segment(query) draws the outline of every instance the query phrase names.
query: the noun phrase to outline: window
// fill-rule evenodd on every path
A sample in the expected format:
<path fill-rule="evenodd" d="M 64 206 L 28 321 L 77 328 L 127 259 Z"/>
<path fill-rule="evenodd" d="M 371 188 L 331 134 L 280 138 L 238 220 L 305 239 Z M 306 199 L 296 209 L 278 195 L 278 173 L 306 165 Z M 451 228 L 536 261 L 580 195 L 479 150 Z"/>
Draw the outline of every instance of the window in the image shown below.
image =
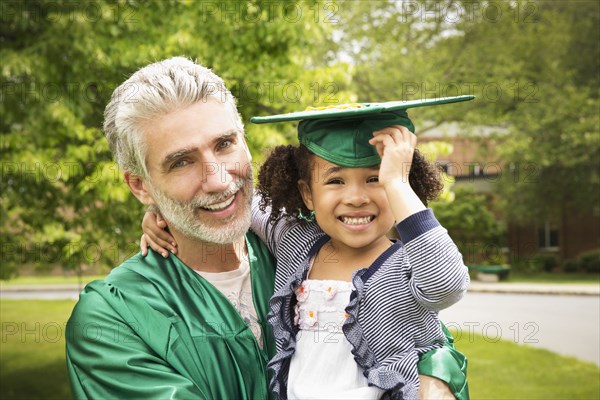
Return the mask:
<path fill-rule="evenodd" d="M 538 227 L 538 248 L 546 250 L 558 250 L 559 246 L 559 231 L 557 225 L 548 221 L 546 221 L 542 226 Z"/>

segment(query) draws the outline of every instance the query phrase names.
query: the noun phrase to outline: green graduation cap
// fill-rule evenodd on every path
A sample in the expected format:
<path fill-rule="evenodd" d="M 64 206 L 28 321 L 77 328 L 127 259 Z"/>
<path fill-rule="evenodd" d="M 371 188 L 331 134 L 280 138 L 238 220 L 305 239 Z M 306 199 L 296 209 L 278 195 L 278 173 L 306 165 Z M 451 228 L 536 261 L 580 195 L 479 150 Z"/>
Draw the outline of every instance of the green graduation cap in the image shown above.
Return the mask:
<path fill-rule="evenodd" d="M 398 101 L 378 103 L 355 103 L 317 108 L 312 108 L 298 112 L 260 117 L 252 117 L 251 122 L 256 124 L 291 121 L 300 121 L 298 128 L 298 134 L 299 142 L 306 146 L 311 152 L 328 161 L 344 167 L 369 167 L 380 163 L 380 158 L 375 147 L 368 143 L 372 136 L 372 132 L 393 125 L 401 125 L 414 132 L 414 126 L 407 113 L 407 109 L 412 108 L 473 100 L 474 96 L 464 95 L 462 96 L 406 101 Z"/>

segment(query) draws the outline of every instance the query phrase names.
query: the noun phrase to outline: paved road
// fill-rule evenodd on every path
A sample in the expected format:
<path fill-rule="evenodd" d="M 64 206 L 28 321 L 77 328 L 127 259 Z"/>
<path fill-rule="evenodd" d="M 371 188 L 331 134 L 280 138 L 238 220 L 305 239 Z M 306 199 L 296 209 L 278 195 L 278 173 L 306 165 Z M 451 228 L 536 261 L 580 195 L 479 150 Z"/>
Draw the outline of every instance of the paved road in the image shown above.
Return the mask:
<path fill-rule="evenodd" d="M 440 315 L 446 325 L 456 329 L 465 336 L 471 331 L 482 335 L 492 342 L 500 337 L 521 344 L 544 348 L 565 355 L 573 356 L 600 365 L 600 296 L 584 296 L 556 295 L 479 293 L 469 292 L 461 301 L 449 309 L 442 311 Z"/>

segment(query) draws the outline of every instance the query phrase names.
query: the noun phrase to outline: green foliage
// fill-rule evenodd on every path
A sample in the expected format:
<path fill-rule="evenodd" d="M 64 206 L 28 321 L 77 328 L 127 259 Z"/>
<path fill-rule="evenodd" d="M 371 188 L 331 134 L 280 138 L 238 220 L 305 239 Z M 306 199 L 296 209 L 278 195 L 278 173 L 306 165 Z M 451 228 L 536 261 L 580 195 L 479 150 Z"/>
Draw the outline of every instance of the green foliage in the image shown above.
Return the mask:
<path fill-rule="evenodd" d="M 380 101 L 469 94 L 478 96 L 475 102 L 415 110 L 412 114 L 419 135 L 448 120 L 497 127 L 510 132 L 497 138 L 497 163 L 502 167 L 498 191 L 503 215 L 515 221 L 541 221 L 587 211 L 600 202 L 600 133 L 598 129 L 600 51 L 597 28 L 600 24 L 600 3 L 592 1 L 495 0 L 483 2 L 448 0 L 322 2 L 309 0 L 289 2 L 254 1 L 222 2 L 159 0 L 38 0 L 3 2 L 0 29 L 0 98 L 0 151 L 2 162 L 0 185 L 1 241 L 0 279 L 14 275 L 22 265 L 32 264 L 44 269 L 59 264 L 71 269 L 99 266 L 112 267 L 136 251 L 142 207 L 124 185 L 100 131 L 104 106 L 115 87 L 143 64 L 182 54 L 216 70 L 239 100 L 239 109 L 245 122 L 250 116 L 298 110 L 308 105 L 328 105 L 350 101 Z M 449 214 L 456 235 L 465 235 L 472 227 L 484 232 L 463 240 L 485 243 L 475 251 L 477 258 L 488 258 L 487 244 L 499 250 L 495 224 L 473 226 L 473 218 L 465 204 L 461 213 L 441 204 L 436 212 Z M 295 141 L 294 125 L 256 126 L 246 125 L 248 143 L 259 164 L 266 148 Z M 445 190 L 445 201 L 451 200 L 452 192 Z"/>
<path fill-rule="evenodd" d="M 315 14 L 324 6 L 311 1 L 276 3 L 266 1 L 236 2 L 94 0 L 90 1 L 41 0 L 2 3 L 1 48 L 0 150 L 2 157 L 0 191 L 2 259 L 0 265 L 0 280 L 14 275 L 22 265 L 32 264 L 44 269 L 59 264 L 71 270 L 91 265 L 113 267 L 136 251 L 143 208 L 123 183 L 100 130 L 104 108 L 114 88 L 136 70 L 153 61 L 183 54 L 215 70 L 239 100 L 239 109 L 245 121 L 252 115 L 296 109 L 303 102 L 322 102 L 327 93 L 328 76 L 334 75 L 341 95 L 348 79 L 343 68 L 307 63 L 309 46 L 318 46 L 332 28 L 322 13 L 316 19 Z M 287 141 L 289 136 L 273 129 L 264 131 L 248 127 L 248 143 L 256 155 L 265 146 Z"/>
<path fill-rule="evenodd" d="M 480 263 L 491 264 L 504 264 L 502 251 L 504 228 L 503 224 L 496 219 L 489 209 L 485 195 L 475 194 L 471 189 L 456 189 L 454 201 L 440 201 L 430 204 L 437 218 L 448 231 L 450 235 L 461 251 L 466 264 Z"/>
<path fill-rule="evenodd" d="M 417 133 L 422 133 L 444 121 L 465 121 L 472 124 L 507 128 L 508 132 L 498 144 L 497 162 L 502 168 L 499 189 L 503 214 L 512 220 L 537 221 L 569 213 L 590 212 L 593 205 L 600 203 L 600 193 L 597 189 L 600 178 L 600 133 L 598 126 L 600 67 L 600 48 L 597 28 L 600 23 L 600 3 L 592 1 L 564 1 L 496 0 L 481 2 L 454 0 L 419 0 L 407 2 L 385 1 L 340 3 L 341 20 L 352 21 L 340 27 L 339 56 L 352 57 L 355 62 L 354 81 L 361 98 L 374 101 L 421 98 L 473 93 L 478 98 L 472 103 L 416 110 L 411 115 L 416 118 Z"/>
<path fill-rule="evenodd" d="M 581 272 L 591 274 L 600 274 L 600 249 L 594 249 L 582 253 L 575 259 L 570 259 L 565 261 L 562 265 L 562 269 L 566 272 L 572 273 L 575 272 Z"/>
<path fill-rule="evenodd" d="M 596 274 L 600 273 L 600 249 L 593 249 L 595 250 L 588 251 L 581 254 L 578 259 L 579 264 L 584 272 L 592 274 Z"/>
<path fill-rule="evenodd" d="M 531 272 L 535 273 L 540 272 L 552 272 L 558 265 L 558 259 L 556 255 L 545 253 L 539 253 L 532 256 L 528 261 L 527 272 Z"/>
<path fill-rule="evenodd" d="M 574 273 L 579 271 L 580 270 L 580 266 L 579 262 L 575 259 L 570 259 L 563 262 L 562 267 L 562 268 L 565 273 Z"/>
<path fill-rule="evenodd" d="M 534 95 L 523 101 L 515 100 L 505 115 L 510 118 L 509 132 L 498 145 L 499 157 L 506 165 L 499 188 L 503 209 L 508 217 L 514 220 L 539 221 L 566 214 L 591 213 L 593 204 L 600 203 L 600 192 L 596 189 L 600 178 L 600 133 L 598 129 L 598 110 L 600 106 L 597 85 L 592 84 L 599 81 L 599 69 L 592 70 L 591 65 L 598 66 L 600 51 L 596 40 L 593 45 L 585 37 L 597 36 L 597 25 L 600 9 L 597 2 L 536 2 L 536 18 L 532 23 L 516 25 L 514 30 L 506 33 L 505 40 L 515 44 L 509 49 L 513 54 L 503 60 L 497 59 L 498 63 L 518 65 L 520 79 L 525 79 L 535 91 Z M 580 48 L 582 40 L 586 43 L 587 52 Z M 589 24 L 596 20 L 596 29 Z"/>

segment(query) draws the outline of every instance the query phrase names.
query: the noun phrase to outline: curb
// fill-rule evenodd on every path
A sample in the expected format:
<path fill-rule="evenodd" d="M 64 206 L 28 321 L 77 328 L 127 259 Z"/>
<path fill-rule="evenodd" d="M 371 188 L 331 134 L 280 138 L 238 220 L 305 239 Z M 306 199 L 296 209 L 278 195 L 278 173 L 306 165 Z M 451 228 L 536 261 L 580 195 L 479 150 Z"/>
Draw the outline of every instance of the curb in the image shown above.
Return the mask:
<path fill-rule="evenodd" d="M 86 284 L 78 285 L 80 284 L 53 284 L 51 285 L 16 285 L 6 286 L 0 285 L 0 293 L 9 292 L 37 292 L 68 291 L 82 291 Z"/>
<path fill-rule="evenodd" d="M 499 283 L 485 283 L 472 281 L 467 292 L 486 293 L 524 294 L 553 295 L 571 295 L 594 296 L 600 296 L 600 285 L 555 284 Z"/>
<path fill-rule="evenodd" d="M 472 281 L 467 292 L 480 293 L 531 294 L 562 295 L 573 295 L 600 296 L 600 285 L 555 284 L 499 283 L 488 283 Z M 73 291 L 80 292 L 85 286 L 85 284 L 53 284 L 51 285 L 16 285 L 6 286 L 0 285 L 0 293 L 25 292 L 34 292 Z"/>

